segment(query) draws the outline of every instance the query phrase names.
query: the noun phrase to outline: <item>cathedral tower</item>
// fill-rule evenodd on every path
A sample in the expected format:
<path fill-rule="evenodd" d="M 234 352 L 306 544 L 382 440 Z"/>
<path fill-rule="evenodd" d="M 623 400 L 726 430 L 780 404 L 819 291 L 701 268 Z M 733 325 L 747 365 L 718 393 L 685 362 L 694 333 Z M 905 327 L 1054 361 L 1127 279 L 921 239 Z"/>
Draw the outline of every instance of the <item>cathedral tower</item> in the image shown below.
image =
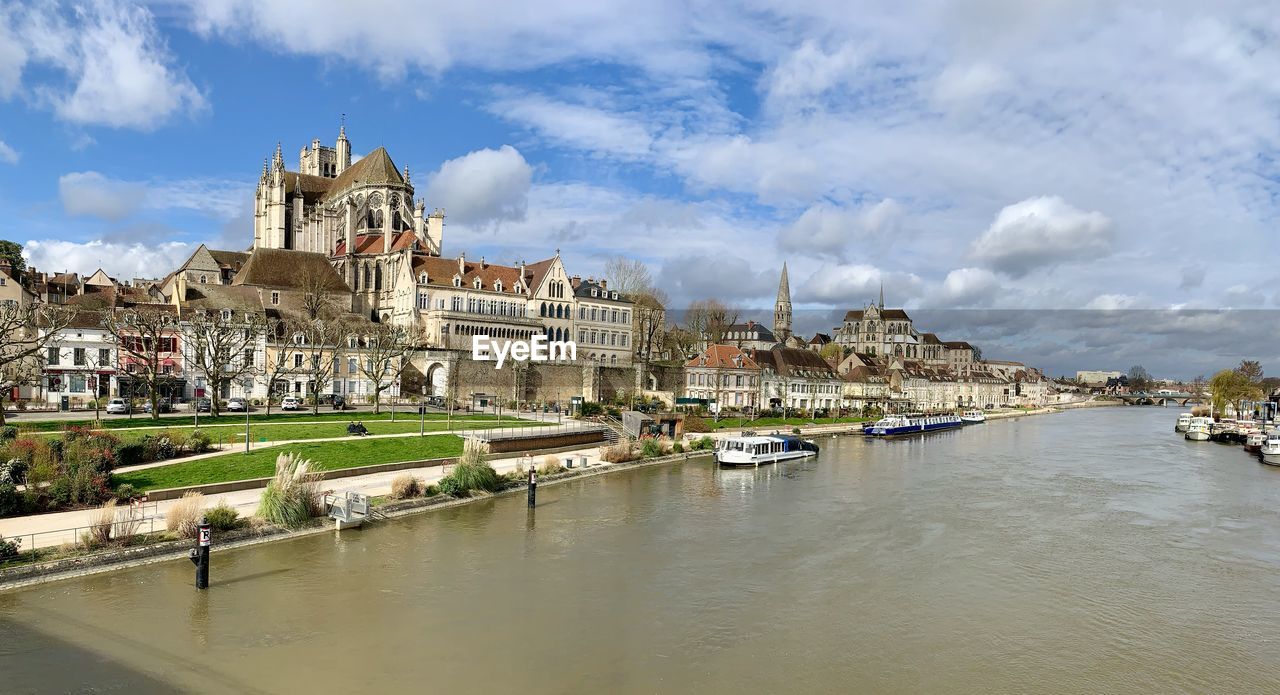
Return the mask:
<path fill-rule="evenodd" d="M 792 309 L 789 286 L 787 266 L 784 261 L 775 305 L 774 320 L 774 334 L 778 341 L 785 342 L 792 334 Z"/>

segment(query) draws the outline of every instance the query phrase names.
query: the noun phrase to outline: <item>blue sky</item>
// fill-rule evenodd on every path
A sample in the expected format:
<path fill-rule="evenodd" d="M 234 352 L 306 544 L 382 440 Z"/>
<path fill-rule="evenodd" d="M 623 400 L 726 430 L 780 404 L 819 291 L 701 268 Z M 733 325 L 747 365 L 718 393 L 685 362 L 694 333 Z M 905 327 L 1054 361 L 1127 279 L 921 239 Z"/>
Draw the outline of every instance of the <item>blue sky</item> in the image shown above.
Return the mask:
<path fill-rule="evenodd" d="M 342 113 L 357 155 L 384 144 L 431 206 L 448 210 L 445 250 L 507 261 L 542 258 L 561 248 L 573 273 L 596 274 L 612 253 L 644 259 L 678 306 L 709 295 L 766 315 L 785 257 L 803 330 L 830 329 L 839 315 L 872 299 L 883 282 L 890 301 L 932 318 L 923 328 L 984 342 L 989 356 L 1025 359 L 1056 371 L 1146 363 L 1155 372 L 1189 376 L 1249 356 L 1280 362 L 1267 322 L 1280 301 L 1280 273 L 1275 266 L 1276 153 L 1280 138 L 1280 22 L 1265 2 L 1018 2 L 1014 0 L 835 3 L 576 3 L 363 3 L 280 1 L 17 3 L 0 0 L 0 207 L 9 223 L 1 236 L 24 243 L 39 268 L 90 271 L 100 266 L 121 277 L 162 275 L 199 243 L 238 249 L 249 244 L 251 195 L 262 161 L 280 141 L 290 168 L 313 137 L 331 145 Z"/>

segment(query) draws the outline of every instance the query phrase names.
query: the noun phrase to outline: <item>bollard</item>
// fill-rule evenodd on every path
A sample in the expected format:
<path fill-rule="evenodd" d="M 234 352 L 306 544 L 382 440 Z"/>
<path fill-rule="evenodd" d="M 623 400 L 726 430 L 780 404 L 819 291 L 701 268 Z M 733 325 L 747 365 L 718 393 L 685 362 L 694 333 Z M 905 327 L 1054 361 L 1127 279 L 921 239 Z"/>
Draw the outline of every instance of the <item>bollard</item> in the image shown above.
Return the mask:
<path fill-rule="evenodd" d="M 528 506 L 532 509 L 535 505 L 536 498 L 537 478 L 536 470 L 531 465 L 529 469 L 528 490 Z"/>
<path fill-rule="evenodd" d="M 197 547 L 190 551 L 189 559 L 193 562 L 196 568 L 195 585 L 197 589 L 204 589 L 208 588 L 209 559 L 211 540 L 211 527 L 206 518 L 201 516 L 198 528 L 197 541 Z"/>

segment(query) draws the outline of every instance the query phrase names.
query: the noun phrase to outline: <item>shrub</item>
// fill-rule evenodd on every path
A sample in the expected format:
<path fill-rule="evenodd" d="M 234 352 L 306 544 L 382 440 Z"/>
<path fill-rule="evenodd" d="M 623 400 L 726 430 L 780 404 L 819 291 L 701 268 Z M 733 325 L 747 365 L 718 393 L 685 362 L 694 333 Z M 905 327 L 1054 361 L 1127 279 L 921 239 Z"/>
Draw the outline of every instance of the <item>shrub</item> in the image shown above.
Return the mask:
<path fill-rule="evenodd" d="M 187 448 L 192 453 L 205 453 L 212 449 L 212 441 L 208 434 L 199 430 L 194 430 L 187 439 Z"/>
<path fill-rule="evenodd" d="M 238 512 L 223 500 L 216 506 L 206 510 L 204 515 L 206 520 L 214 530 L 221 531 L 228 531 L 233 530 L 239 526 L 241 522 Z"/>
<path fill-rule="evenodd" d="M 16 426 L 6 425 L 0 428 L 0 442 L 9 441 L 16 439 L 18 434 L 18 430 Z"/>
<path fill-rule="evenodd" d="M 792 430 L 792 434 L 797 435 L 801 434 L 801 429 L 798 427 L 793 427 Z"/>
<path fill-rule="evenodd" d="M 203 496 L 200 492 L 188 491 L 165 512 L 166 530 L 182 538 L 196 538 L 199 522 L 203 508 Z"/>
<path fill-rule="evenodd" d="M 20 551 L 21 538 L 7 540 L 0 534 L 0 562 L 16 559 Z"/>
<path fill-rule="evenodd" d="M 19 493 L 14 482 L 0 482 L 0 516 L 5 516 L 18 514 L 24 511 L 26 506 L 23 497 Z"/>
<path fill-rule="evenodd" d="M 601 460 L 611 463 L 620 463 L 630 461 L 636 458 L 634 454 L 632 444 L 628 441 L 621 441 L 611 446 L 603 447 L 601 453 Z"/>
<path fill-rule="evenodd" d="M 290 453 L 282 453 L 277 458 L 275 475 L 263 493 L 258 512 L 259 516 L 272 523 L 289 528 L 296 528 L 323 511 L 319 493 L 319 476 L 310 472 L 311 462 Z"/>
<path fill-rule="evenodd" d="M 684 451 L 684 447 L 682 443 L 677 441 L 672 444 L 672 453 L 681 453 Z"/>
<path fill-rule="evenodd" d="M 642 441 L 640 452 L 642 458 L 653 458 L 663 455 L 663 450 L 662 443 L 657 439 L 650 438 Z"/>
<path fill-rule="evenodd" d="M 699 450 L 707 450 L 714 449 L 715 443 L 714 439 L 709 436 L 703 436 L 701 438 L 691 441 L 689 445 L 689 449 L 694 451 Z"/>
<path fill-rule="evenodd" d="M 146 451 L 143 443 L 139 442 L 133 442 L 129 443 L 121 443 L 116 446 L 114 451 L 116 466 L 130 466 L 139 464 L 145 462 Z"/>
<path fill-rule="evenodd" d="M 85 542 L 92 547 L 105 545 L 114 540 L 123 540 L 135 534 L 141 521 L 126 514 L 122 516 L 118 513 L 117 501 L 113 498 L 104 503 L 91 523 L 89 531 L 84 535 Z"/>
<path fill-rule="evenodd" d="M 175 455 L 186 450 L 189 436 L 187 430 L 177 430 L 173 431 L 167 431 L 162 435 L 166 437 L 170 440 Z"/>
<path fill-rule="evenodd" d="M 0 483 L 11 483 L 15 485 L 23 483 L 26 477 L 28 463 L 19 458 L 12 458 L 5 462 L 0 464 Z"/>
<path fill-rule="evenodd" d="M 140 492 L 131 484 L 126 483 L 118 486 L 115 491 L 115 498 L 122 502 L 129 502 L 134 498 L 140 496 Z"/>
<path fill-rule="evenodd" d="M 434 484 L 429 484 L 424 489 L 423 495 L 427 497 L 432 497 L 441 494 L 441 490 L 439 486 Z"/>
<path fill-rule="evenodd" d="M 488 458 L 483 445 L 468 440 L 466 448 L 451 473 L 443 478 L 439 484 L 441 491 L 452 496 L 458 497 L 473 491 L 493 492 L 499 489 L 502 480 L 488 462 Z"/>
<path fill-rule="evenodd" d="M 395 499 L 406 499 L 419 496 L 422 492 L 422 488 L 421 481 L 409 474 L 403 474 L 398 476 L 392 481 L 391 490 L 391 496 Z"/>
<path fill-rule="evenodd" d="M 605 412 L 604 408 L 601 404 L 593 402 L 583 402 L 579 409 L 579 416 L 584 417 L 589 417 L 601 415 Z"/>
<path fill-rule="evenodd" d="M 543 465 L 538 469 L 538 473 L 542 475 L 551 475 L 562 472 L 564 470 L 560 457 L 553 455 L 545 455 L 543 461 Z"/>
<path fill-rule="evenodd" d="M 704 418 L 693 415 L 689 415 L 684 418 L 683 426 L 685 432 L 692 433 L 703 433 L 710 432 L 712 428 Z"/>

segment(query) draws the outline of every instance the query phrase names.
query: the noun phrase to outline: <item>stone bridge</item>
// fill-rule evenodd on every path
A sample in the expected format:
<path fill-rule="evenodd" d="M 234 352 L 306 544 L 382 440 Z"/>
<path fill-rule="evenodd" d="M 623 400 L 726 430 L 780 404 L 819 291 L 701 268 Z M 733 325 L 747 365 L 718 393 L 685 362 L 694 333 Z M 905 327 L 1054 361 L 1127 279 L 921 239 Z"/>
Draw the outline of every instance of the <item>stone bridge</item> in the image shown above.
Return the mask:
<path fill-rule="evenodd" d="M 1115 396 L 1130 405 L 1158 405 L 1162 406 L 1172 403 L 1185 407 L 1188 403 L 1205 403 L 1204 396 L 1185 392 L 1178 393 L 1134 393 Z"/>

